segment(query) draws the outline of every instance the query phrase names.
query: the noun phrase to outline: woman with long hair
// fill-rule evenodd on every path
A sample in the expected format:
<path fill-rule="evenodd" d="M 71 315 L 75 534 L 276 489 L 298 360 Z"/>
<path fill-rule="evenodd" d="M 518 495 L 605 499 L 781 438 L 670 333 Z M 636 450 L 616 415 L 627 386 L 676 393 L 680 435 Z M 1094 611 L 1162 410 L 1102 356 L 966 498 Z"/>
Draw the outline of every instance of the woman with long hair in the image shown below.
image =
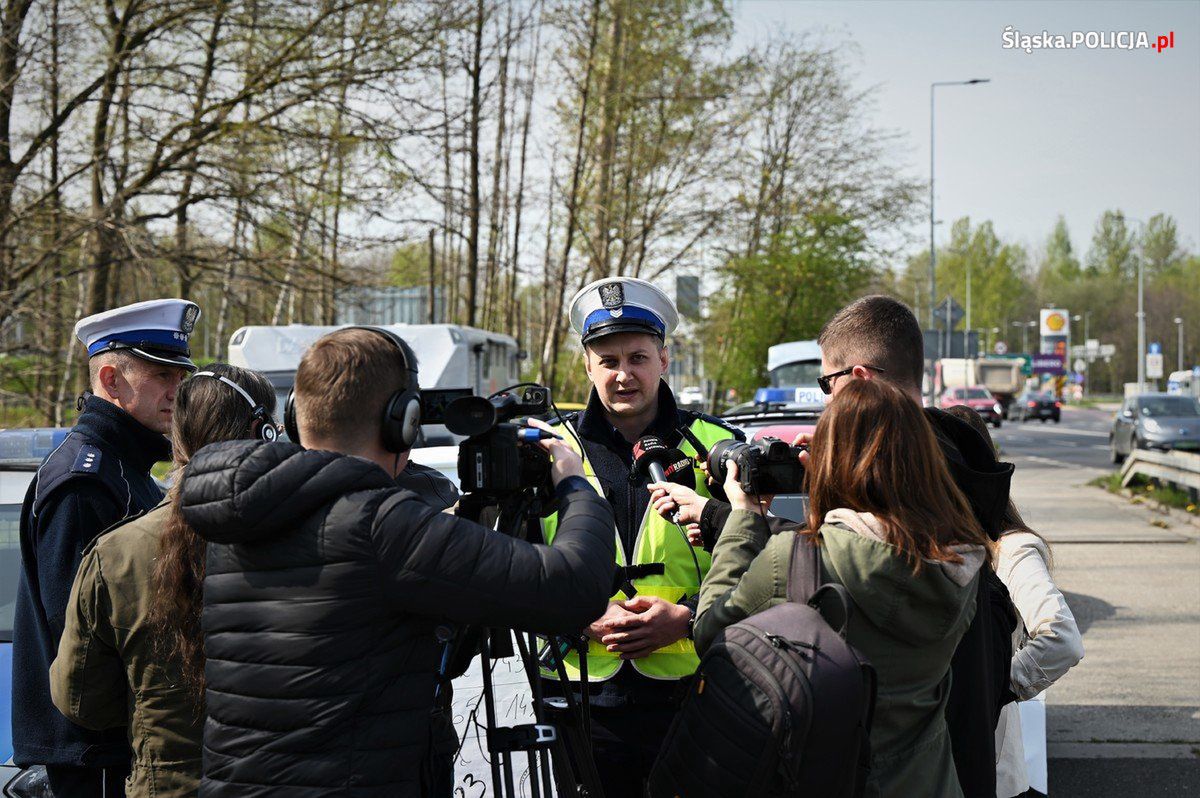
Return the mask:
<path fill-rule="evenodd" d="M 204 716 L 204 657 L 200 627 L 205 545 L 184 520 L 179 503 L 180 473 L 196 450 L 212 442 L 248 438 L 273 439 L 275 392 L 266 378 L 257 372 L 216 363 L 185 381 L 177 392 L 172 419 L 173 485 L 161 505 L 98 536 L 84 552 L 66 611 L 65 627 L 50 675 L 52 697 L 56 707 L 77 724 L 96 729 L 126 726 L 135 758 L 125 793 L 130 796 L 188 796 L 196 794 L 201 770 L 201 744 Z"/>
<path fill-rule="evenodd" d="M 1053 563 L 1051 547 L 1044 537 L 1026 524 L 1011 498 L 1005 513 L 995 566 L 998 575 L 1006 587 L 1023 623 L 1016 630 L 1009 685 L 1019 701 L 1028 701 L 1044 691 L 1081 660 L 1084 654 L 1081 634 L 1065 598 L 1054 582 L 1051 573 Z M 997 773 L 997 797 L 1006 798 L 1027 794 L 1030 788 L 1022 737 L 1020 708 L 1016 702 L 1004 706 L 996 731 Z M 955 406 L 946 410 L 970 424 L 995 450 L 989 431 L 979 414 L 969 407 Z"/>
<path fill-rule="evenodd" d="M 724 487 L 734 508 L 714 548 L 712 569 L 702 588 L 695 631 L 697 649 L 704 651 L 721 629 L 786 600 L 788 567 L 795 533 L 803 535 L 819 549 L 823 580 L 844 585 L 856 605 L 845 636 L 877 668 L 878 694 L 870 740 L 872 757 L 867 795 L 955 798 L 961 795 L 945 719 L 951 657 L 973 616 L 980 569 L 990 558 L 990 542 L 949 473 L 932 429 L 918 405 L 895 386 L 881 380 L 857 380 L 842 389 L 821 415 L 812 439 L 806 481 L 810 504 L 806 526 L 794 532 L 771 535 L 762 511 L 771 499 L 742 493 L 733 467 Z"/>

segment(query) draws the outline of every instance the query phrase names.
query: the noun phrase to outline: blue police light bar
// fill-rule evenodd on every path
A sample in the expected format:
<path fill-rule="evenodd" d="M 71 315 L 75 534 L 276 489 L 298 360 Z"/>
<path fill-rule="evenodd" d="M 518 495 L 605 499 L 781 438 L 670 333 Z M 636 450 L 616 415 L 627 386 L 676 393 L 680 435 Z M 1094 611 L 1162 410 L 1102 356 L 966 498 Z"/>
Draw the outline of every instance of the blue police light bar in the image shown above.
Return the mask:
<path fill-rule="evenodd" d="M 69 428 L 34 428 L 30 429 L 12 429 L 0 431 L 0 467 L 17 468 L 36 468 L 56 448 L 63 442 L 70 432 Z"/>
<path fill-rule="evenodd" d="M 754 400 L 756 404 L 771 403 L 789 403 L 795 400 L 795 388 L 764 388 L 757 389 Z"/>

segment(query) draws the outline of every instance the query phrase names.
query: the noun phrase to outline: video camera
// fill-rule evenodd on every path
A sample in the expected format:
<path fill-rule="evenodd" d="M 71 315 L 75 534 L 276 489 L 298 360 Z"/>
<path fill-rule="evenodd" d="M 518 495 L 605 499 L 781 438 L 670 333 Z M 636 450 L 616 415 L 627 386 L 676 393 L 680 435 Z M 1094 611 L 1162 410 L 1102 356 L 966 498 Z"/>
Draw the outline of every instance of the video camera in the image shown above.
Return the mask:
<path fill-rule="evenodd" d="M 524 386 L 520 394 L 505 391 L 486 398 L 475 395 L 468 389 L 422 390 L 423 424 L 444 424 L 451 433 L 468 436 L 459 446 L 458 471 L 460 486 L 464 492 L 499 497 L 529 489 L 547 494 L 552 492 L 549 456 L 535 442 L 550 436 L 542 430 L 510 423 L 513 418 L 544 414 L 552 409 L 551 390 L 540 385 Z"/>
<path fill-rule="evenodd" d="M 802 447 L 792 446 L 777 438 L 765 437 L 757 441 L 746 443 L 731 439 L 718 442 L 710 449 L 707 462 L 710 476 L 719 484 L 723 484 L 727 476 L 729 462 L 736 462 L 738 466 L 738 481 L 744 493 L 753 496 L 799 493 L 803 488 L 804 468 L 799 459 Z"/>

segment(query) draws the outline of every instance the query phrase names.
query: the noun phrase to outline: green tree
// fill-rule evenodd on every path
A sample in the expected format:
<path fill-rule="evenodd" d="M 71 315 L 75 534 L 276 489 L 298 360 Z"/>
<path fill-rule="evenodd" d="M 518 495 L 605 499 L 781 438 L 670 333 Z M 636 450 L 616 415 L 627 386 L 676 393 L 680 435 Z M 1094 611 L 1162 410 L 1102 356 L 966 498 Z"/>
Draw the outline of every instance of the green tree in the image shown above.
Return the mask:
<path fill-rule="evenodd" d="M 838 214 L 820 213 L 801 218 L 798 224 L 769 239 L 761 252 L 733 258 L 724 265 L 725 290 L 710 302 L 709 329 L 703 339 L 719 344 L 706 350 L 708 371 L 719 385 L 747 393 L 764 384 L 766 357 L 769 346 L 785 341 L 814 338 L 829 317 L 866 287 L 878 271 L 870 264 L 866 232 L 858 222 Z"/>
<path fill-rule="evenodd" d="M 1144 259 L 1147 273 L 1153 276 L 1180 269 L 1186 254 L 1178 244 L 1176 221 L 1171 216 L 1160 213 L 1151 217 L 1142 232 L 1140 243 L 1141 254 Z"/>
<path fill-rule="evenodd" d="M 1060 214 L 1046 244 L 1046 257 L 1042 269 L 1061 279 L 1068 280 L 1077 279 L 1081 273 L 1081 267 L 1078 259 L 1074 254 L 1067 227 L 1064 217 Z"/>
<path fill-rule="evenodd" d="M 1136 239 L 1135 234 L 1128 229 L 1124 213 L 1119 210 L 1110 210 L 1104 212 L 1096 225 L 1087 259 L 1088 271 L 1091 275 L 1104 274 L 1115 276 L 1130 276 L 1136 273 L 1137 263 L 1135 249 Z"/>

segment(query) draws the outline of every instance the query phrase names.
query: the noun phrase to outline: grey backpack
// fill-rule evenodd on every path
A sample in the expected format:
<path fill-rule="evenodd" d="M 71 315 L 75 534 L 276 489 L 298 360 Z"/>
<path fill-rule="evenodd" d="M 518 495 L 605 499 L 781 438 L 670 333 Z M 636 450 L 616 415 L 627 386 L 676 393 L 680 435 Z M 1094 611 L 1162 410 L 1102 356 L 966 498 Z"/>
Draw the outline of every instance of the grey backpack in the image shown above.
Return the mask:
<path fill-rule="evenodd" d="M 854 603 L 842 585 L 821 583 L 819 552 L 806 535 L 797 533 L 791 556 L 787 602 L 731 626 L 720 633 L 699 664 L 688 695 L 667 736 L 648 781 L 651 798 L 688 798 L 764 796 L 858 796 L 863 793 L 869 766 L 869 735 L 876 694 L 876 674 L 866 658 L 844 640 Z"/>

